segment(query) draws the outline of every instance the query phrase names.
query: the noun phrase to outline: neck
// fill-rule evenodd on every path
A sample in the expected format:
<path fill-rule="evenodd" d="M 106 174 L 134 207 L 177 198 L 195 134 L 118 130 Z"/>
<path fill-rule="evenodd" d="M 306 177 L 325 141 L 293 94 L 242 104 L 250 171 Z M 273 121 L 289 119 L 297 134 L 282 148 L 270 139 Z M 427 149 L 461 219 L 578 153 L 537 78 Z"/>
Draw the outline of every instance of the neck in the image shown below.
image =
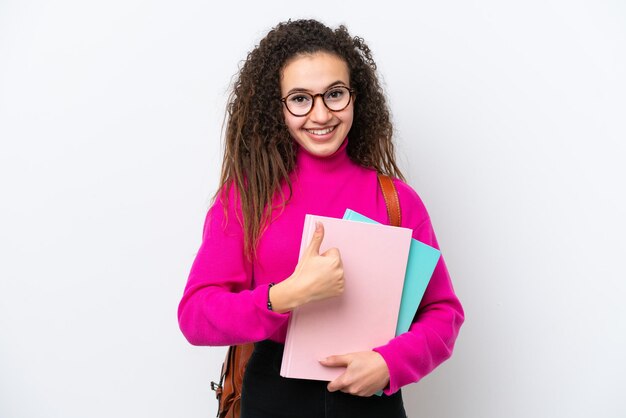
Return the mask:
<path fill-rule="evenodd" d="M 314 155 L 301 146 L 298 146 L 296 158 L 296 170 L 300 175 L 305 174 L 320 175 L 331 174 L 345 168 L 345 164 L 352 164 L 347 153 L 348 138 L 346 138 L 340 147 L 331 155 L 322 157 Z"/>

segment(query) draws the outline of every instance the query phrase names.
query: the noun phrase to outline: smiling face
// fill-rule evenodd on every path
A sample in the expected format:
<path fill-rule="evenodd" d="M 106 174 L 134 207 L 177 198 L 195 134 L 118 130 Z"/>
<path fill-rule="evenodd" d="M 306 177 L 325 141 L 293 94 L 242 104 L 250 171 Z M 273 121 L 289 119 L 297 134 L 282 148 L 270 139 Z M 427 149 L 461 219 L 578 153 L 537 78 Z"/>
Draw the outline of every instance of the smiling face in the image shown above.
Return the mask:
<path fill-rule="evenodd" d="M 340 147 L 347 135 L 352 125 L 354 108 L 352 99 L 346 108 L 337 112 L 330 111 L 324 104 L 320 95 L 314 98 L 313 109 L 305 116 L 298 117 L 291 114 L 283 104 L 283 111 L 286 125 L 292 137 L 311 154 L 322 157 L 331 155 Z M 350 87 L 349 72 L 346 62 L 337 56 L 326 52 L 318 52 L 313 54 L 298 56 L 287 62 L 282 71 L 281 78 L 281 92 L 283 98 L 294 92 L 304 92 L 314 95 L 326 92 L 330 87 L 339 86 Z"/>

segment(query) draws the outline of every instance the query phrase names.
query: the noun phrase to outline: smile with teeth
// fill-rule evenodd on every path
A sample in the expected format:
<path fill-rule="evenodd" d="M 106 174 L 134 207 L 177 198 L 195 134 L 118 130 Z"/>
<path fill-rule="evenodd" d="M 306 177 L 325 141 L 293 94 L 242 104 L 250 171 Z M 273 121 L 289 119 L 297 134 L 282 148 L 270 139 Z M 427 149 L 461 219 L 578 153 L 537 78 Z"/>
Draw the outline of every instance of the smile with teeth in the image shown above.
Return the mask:
<path fill-rule="evenodd" d="M 305 129 L 305 131 L 315 135 L 325 135 L 331 132 L 335 129 L 335 126 L 324 129 Z"/>

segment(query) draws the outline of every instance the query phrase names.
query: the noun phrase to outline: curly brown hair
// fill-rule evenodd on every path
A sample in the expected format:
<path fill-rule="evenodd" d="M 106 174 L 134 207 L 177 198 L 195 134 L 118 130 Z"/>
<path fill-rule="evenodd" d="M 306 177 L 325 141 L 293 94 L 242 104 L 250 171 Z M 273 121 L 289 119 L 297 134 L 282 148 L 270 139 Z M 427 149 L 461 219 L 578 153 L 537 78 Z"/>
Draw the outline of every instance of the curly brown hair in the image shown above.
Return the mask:
<path fill-rule="evenodd" d="M 225 147 L 219 190 L 226 206 L 230 187 L 234 186 L 239 193 L 234 194 L 240 201 L 243 219 L 239 219 L 244 230 L 244 252 L 250 258 L 254 257 L 256 247 L 264 227 L 268 224 L 273 208 L 271 203 L 278 192 L 283 208 L 291 196 L 285 196 L 281 185 L 286 185 L 291 195 L 292 187 L 289 175 L 295 165 L 297 144 L 290 136 L 285 123 L 282 109 L 280 85 L 282 70 L 289 61 L 298 56 L 324 52 L 335 54 L 346 62 L 349 70 L 350 84 L 355 93 L 353 124 L 349 133 L 347 152 L 352 161 L 388 175 L 405 179 L 395 162 L 395 154 L 392 138 L 393 129 L 386 100 L 376 74 L 376 66 L 369 48 L 361 37 L 351 37 L 343 24 L 334 30 L 315 20 L 292 20 L 277 24 L 248 55 L 239 72 L 230 95 L 226 114 Z"/>

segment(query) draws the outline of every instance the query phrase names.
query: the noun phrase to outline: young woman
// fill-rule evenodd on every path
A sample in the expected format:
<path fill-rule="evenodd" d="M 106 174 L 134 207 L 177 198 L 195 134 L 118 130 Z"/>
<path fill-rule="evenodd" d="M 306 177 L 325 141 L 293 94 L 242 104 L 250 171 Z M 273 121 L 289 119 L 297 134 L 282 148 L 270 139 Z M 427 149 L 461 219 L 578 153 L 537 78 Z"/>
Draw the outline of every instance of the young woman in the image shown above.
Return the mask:
<path fill-rule="evenodd" d="M 255 351 L 248 364 L 242 392 L 242 417 L 406 417 L 399 388 L 422 378 L 450 356 L 464 315 L 443 260 L 439 261 L 410 330 L 382 346 L 358 353 L 337 353 L 322 362 L 329 367 L 347 367 L 344 373 L 332 382 L 281 378 L 279 372 L 290 311 L 304 304 L 342 294 L 344 283 L 340 252 L 333 250 L 320 254 L 319 249 L 325 232 L 320 224 L 303 258 L 297 261 L 305 213 L 341 218 L 347 207 L 382 223 L 388 223 L 386 205 L 377 178 L 377 172 L 393 176 L 400 202 L 403 227 L 412 228 L 414 239 L 438 247 L 427 211 L 417 194 L 405 183 L 395 161 L 390 115 L 369 48 L 360 37 L 351 37 L 344 26 L 334 30 L 312 19 L 279 23 L 248 56 L 236 80 L 227 111 L 226 141 L 220 186 L 205 221 L 202 245 L 194 261 L 178 312 L 180 328 L 190 343 L 197 345 L 227 345 L 255 342 Z M 382 389 L 384 396 L 370 396 Z"/>

